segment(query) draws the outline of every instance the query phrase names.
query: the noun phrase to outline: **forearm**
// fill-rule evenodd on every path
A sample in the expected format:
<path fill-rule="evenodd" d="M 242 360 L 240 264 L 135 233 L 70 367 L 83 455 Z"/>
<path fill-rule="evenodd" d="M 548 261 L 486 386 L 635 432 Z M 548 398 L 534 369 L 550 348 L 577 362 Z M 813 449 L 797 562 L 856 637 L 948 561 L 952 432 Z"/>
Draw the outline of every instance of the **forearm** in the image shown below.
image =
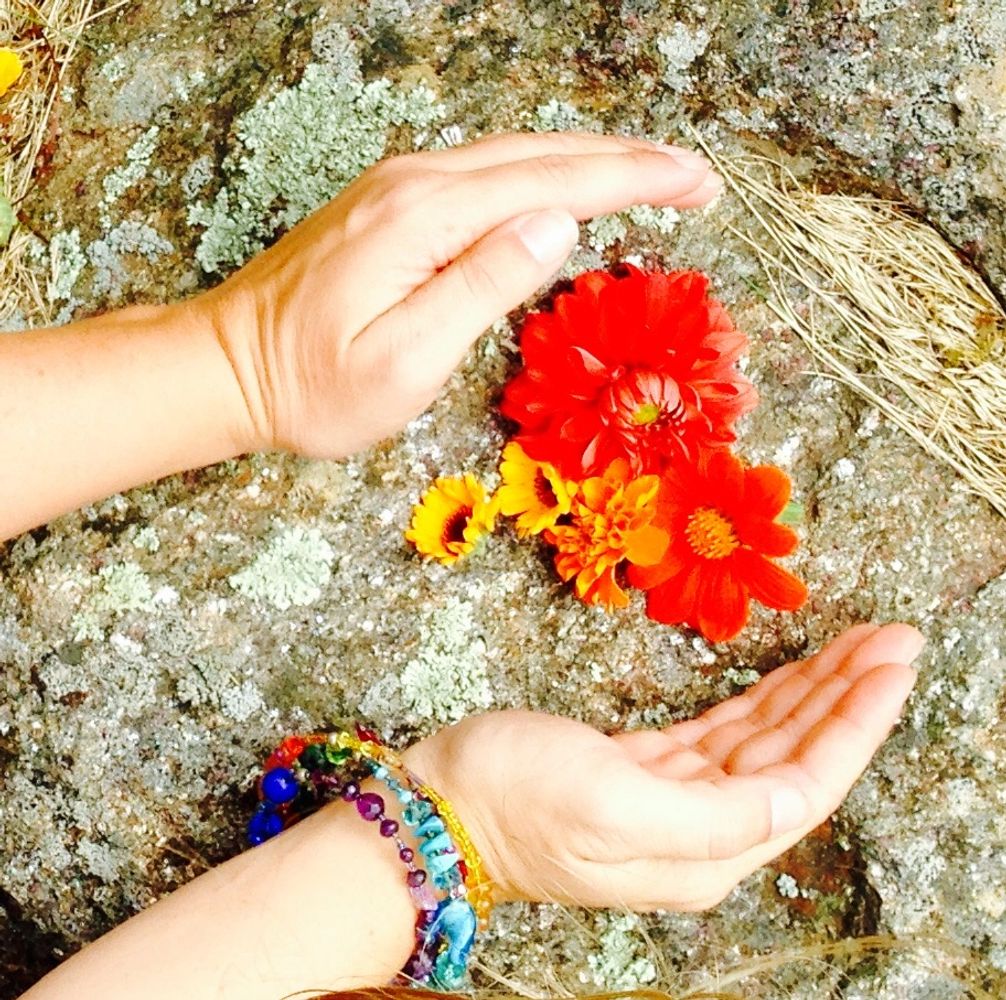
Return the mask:
<path fill-rule="evenodd" d="M 179 1000 L 273 1000 L 308 988 L 335 990 L 386 984 L 407 961 L 413 945 L 416 915 L 393 844 L 360 819 L 352 807 L 338 802 L 275 838 L 210 871 L 78 953 L 26 993 L 21 1000 L 62 1000 L 67 997 L 109 1000 Z"/>
<path fill-rule="evenodd" d="M 189 303 L 159 307 L 135 307 L 52 330 L 41 330 L 0 337 L 0 483 L 0 539 L 7 538 L 96 499 L 186 469 L 204 466 L 253 448 L 254 442 L 239 384 L 209 320 Z"/>

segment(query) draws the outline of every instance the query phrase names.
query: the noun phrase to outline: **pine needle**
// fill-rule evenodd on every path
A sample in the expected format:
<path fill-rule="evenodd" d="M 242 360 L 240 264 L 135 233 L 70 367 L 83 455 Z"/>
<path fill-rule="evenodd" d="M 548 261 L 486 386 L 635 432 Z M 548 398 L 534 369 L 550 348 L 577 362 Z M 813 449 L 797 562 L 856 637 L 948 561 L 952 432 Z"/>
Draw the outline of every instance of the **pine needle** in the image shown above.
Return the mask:
<path fill-rule="evenodd" d="M 807 189 L 784 167 L 768 159 L 752 156 L 725 159 L 695 137 L 758 224 L 753 233 L 727 227 L 756 253 L 768 278 L 766 303 L 779 319 L 799 335 L 835 378 L 866 398 L 927 451 L 956 470 L 971 491 L 985 498 L 1000 514 L 1006 514 L 1006 311 L 981 277 L 968 267 L 935 229 L 911 216 L 899 203 L 872 198 L 820 193 Z M 810 309 L 798 307 L 788 290 L 795 281 L 810 293 Z"/>

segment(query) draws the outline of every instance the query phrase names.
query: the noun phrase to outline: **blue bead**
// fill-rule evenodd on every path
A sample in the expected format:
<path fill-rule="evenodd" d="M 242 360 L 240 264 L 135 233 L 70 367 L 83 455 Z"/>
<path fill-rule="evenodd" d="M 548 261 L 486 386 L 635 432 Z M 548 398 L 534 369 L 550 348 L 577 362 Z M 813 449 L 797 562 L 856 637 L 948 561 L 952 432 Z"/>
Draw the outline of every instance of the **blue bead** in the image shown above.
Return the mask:
<path fill-rule="evenodd" d="M 247 835 L 250 843 L 257 844 L 282 832 L 283 826 L 282 817 L 268 809 L 264 809 L 260 807 L 248 822 Z"/>
<path fill-rule="evenodd" d="M 413 794 L 410 790 L 402 789 L 396 785 L 397 790 L 397 796 L 401 804 L 406 804 L 411 802 L 413 798 Z"/>
<path fill-rule="evenodd" d="M 261 791 L 264 798 L 270 802 L 279 805 L 292 801 L 296 796 L 299 788 L 297 780 L 292 771 L 286 768 L 275 768 L 264 775 L 261 785 Z"/>
<path fill-rule="evenodd" d="M 444 822 L 439 816 L 431 815 L 418 826 L 415 832 L 418 837 L 424 837 L 443 833 L 446 828 Z"/>
<path fill-rule="evenodd" d="M 420 823 L 432 814 L 433 810 L 431 803 L 425 800 L 415 799 L 407 805 L 403 812 L 403 819 L 408 826 L 415 826 Z"/>
<path fill-rule="evenodd" d="M 388 776 L 388 771 L 386 767 L 381 765 L 374 769 L 373 773 L 374 777 L 380 780 L 384 780 Z"/>
<path fill-rule="evenodd" d="M 420 852 L 428 858 L 433 855 L 453 848 L 453 843 L 448 833 L 442 832 L 433 837 L 420 843 L 419 848 Z M 417 833 L 417 837 L 421 829 L 420 827 Z"/>
<path fill-rule="evenodd" d="M 433 855 L 427 859 L 427 868 L 431 875 L 440 875 L 449 871 L 460 860 L 458 854 L 447 854 Z"/>

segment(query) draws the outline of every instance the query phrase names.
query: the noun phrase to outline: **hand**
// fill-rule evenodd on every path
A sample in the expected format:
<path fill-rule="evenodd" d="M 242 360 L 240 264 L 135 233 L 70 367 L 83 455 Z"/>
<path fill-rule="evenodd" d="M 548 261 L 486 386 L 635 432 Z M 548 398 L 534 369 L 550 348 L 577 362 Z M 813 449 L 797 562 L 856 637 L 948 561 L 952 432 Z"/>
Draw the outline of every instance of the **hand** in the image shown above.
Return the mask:
<path fill-rule="evenodd" d="M 580 134 L 515 134 L 490 137 L 467 146 L 394 158 L 373 166 L 333 200 L 227 281 L 198 300 L 208 312 L 236 376 L 248 411 L 248 438 L 262 448 L 281 447 L 315 457 L 342 457 L 392 434 L 427 407 L 474 340 L 499 317 L 520 304 L 559 268 L 577 240 L 576 221 L 644 202 L 685 208 L 704 204 L 722 185 L 699 154 L 634 139 Z"/>
<path fill-rule="evenodd" d="M 716 905 L 745 877 L 795 843 L 834 812 L 895 722 L 917 676 L 910 665 L 925 641 L 915 629 L 898 624 L 881 627 L 862 625 L 850 629 L 814 657 L 776 669 L 750 689 L 691 720 L 657 731 L 638 731 L 607 737 L 576 721 L 528 712 L 499 712 L 471 718 L 415 746 L 408 752 L 414 769 L 453 800 L 498 887 L 500 898 L 556 901 L 584 906 L 696 910 Z"/>

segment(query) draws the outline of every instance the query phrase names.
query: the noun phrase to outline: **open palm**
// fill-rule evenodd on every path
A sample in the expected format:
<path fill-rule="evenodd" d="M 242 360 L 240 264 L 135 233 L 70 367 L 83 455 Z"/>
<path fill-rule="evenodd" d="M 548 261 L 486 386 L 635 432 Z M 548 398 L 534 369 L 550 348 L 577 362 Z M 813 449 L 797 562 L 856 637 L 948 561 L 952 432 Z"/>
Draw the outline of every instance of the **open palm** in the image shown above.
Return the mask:
<path fill-rule="evenodd" d="M 833 813 L 894 724 L 917 675 L 909 665 L 924 643 L 918 632 L 906 625 L 861 626 L 850 629 L 813 657 L 778 668 L 740 696 L 725 701 L 695 719 L 660 730 L 636 731 L 609 737 L 573 720 L 531 712 L 492 713 L 469 719 L 418 746 L 418 767 L 430 767 L 452 793 L 504 898 L 546 899 L 591 906 L 621 906 L 637 909 L 702 909 L 718 903 L 741 879 L 792 845 Z"/>

